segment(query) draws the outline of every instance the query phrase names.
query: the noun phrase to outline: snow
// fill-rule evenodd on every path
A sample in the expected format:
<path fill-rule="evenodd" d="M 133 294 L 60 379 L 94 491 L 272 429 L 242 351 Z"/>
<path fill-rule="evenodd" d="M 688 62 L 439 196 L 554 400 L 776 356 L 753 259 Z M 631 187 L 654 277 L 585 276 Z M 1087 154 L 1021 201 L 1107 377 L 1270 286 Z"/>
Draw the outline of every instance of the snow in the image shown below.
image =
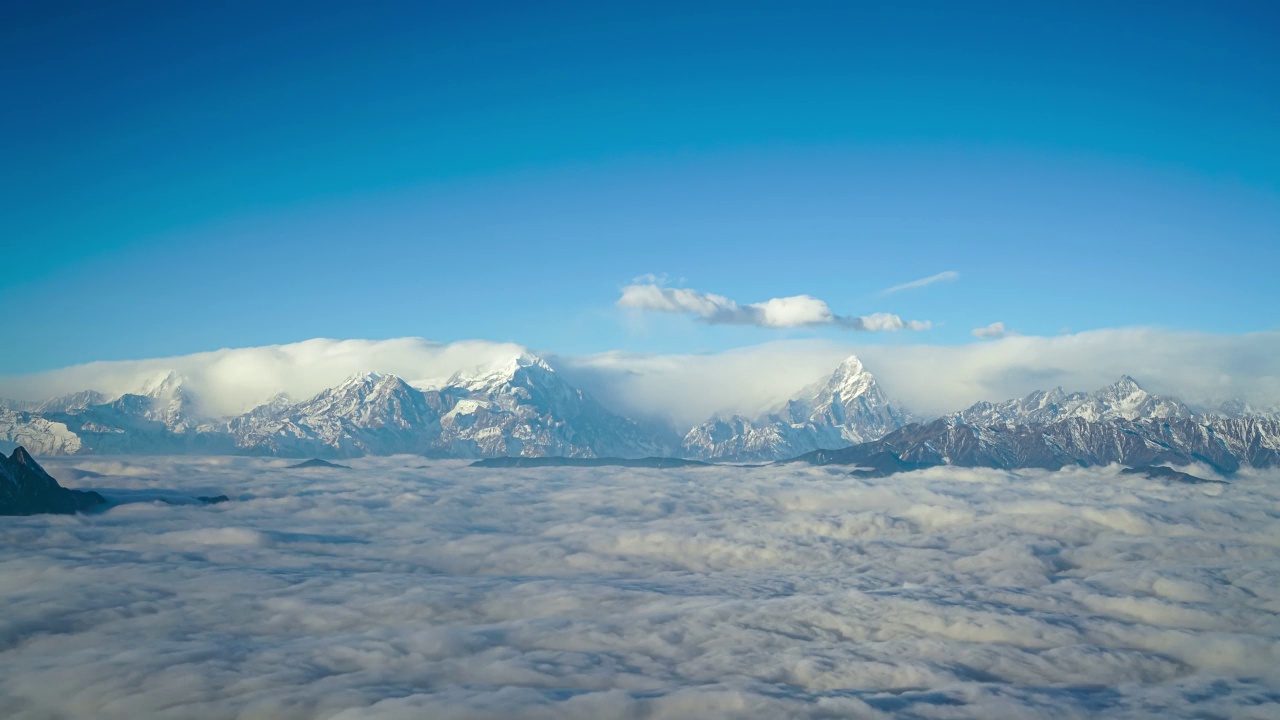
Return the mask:
<path fill-rule="evenodd" d="M 940 468 L 870 481 L 815 467 L 640 469 L 479 469 L 413 457 L 358 459 L 351 470 L 303 474 L 267 458 L 51 458 L 45 466 L 69 487 L 92 487 L 126 502 L 95 516 L 14 518 L 0 527 L 0 706 L 14 720 L 54 717 L 135 718 L 710 718 L 1277 717 L 1280 713 L 1280 557 L 1273 521 L 1280 512 L 1280 472 L 1243 472 L 1227 487 L 1168 484 L 1106 468 L 1049 473 Z M 162 491 L 230 495 L 231 502 L 206 507 L 148 502 Z"/>

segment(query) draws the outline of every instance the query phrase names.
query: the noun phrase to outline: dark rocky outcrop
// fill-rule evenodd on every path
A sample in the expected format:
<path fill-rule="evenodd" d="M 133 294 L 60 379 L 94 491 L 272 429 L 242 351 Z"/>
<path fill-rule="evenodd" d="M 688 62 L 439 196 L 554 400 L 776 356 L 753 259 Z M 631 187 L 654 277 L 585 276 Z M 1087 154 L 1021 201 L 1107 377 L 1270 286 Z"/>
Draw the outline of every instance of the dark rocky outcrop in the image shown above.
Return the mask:
<path fill-rule="evenodd" d="M 1126 468 L 1120 472 L 1125 475 L 1140 475 L 1152 479 L 1194 484 L 1226 484 L 1226 481 L 1214 479 L 1207 479 L 1176 470 L 1166 466 L 1142 466 L 1144 467 Z"/>
<path fill-rule="evenodd" d="M 350 469 L 349 466 L 331 462 L 318 458 L 314 458 L 289 466 L 288 469 L 328 468 L 335 469 Z"/>
<path fill-rule="evenodd" d="M 105 499 L 96 492 L 75 490 L 64 488 L 31 457 L 23 447 L 17 447 L 9 458 L 0 453 L 0 515 L 25 515 L 49 513 L 70 514 L 94 508 L 105 504 Z"/>

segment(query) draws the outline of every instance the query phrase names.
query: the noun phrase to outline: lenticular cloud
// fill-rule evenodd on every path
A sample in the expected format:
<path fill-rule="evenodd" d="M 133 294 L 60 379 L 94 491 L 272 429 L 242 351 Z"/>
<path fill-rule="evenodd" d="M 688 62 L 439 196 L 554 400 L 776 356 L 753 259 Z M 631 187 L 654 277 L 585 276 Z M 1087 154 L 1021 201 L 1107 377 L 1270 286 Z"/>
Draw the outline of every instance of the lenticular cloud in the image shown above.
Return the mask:
<path fill-rule="evenodd" d="M 0 705 L 8 717 L 185 718 L 814 718 L 1278 716 L 1280 556 L 1272 530 L 1280 499 L 1274 475 L 1243 476 L 1227 487 L 1168 484 L 1107 469 L 1015 473 L 944 468 L 871 481 L 852 478 L 831 467 L 488 470 L 402 457 L 356 460 L 353 469 L 289 470 L 286 461 L 244 458 L 50 459 L 48 469 L 70 486 L 94 487 L 121 504 L 97 516 L 8 518 L 0 530 Z M 176 491 L 193 495 L 228 494 L 232 501 L 210 506 L 155 503 Z"/>

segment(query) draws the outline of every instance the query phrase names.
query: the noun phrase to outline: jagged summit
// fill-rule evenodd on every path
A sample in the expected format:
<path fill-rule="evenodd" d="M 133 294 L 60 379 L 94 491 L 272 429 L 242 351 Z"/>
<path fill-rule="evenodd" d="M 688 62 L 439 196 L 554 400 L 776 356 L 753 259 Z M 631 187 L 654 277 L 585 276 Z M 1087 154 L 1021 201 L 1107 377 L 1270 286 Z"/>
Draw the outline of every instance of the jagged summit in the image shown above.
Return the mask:
<path fill-rule="evenodd" d="M 908 413 L 890 403 L 871 374 L 856 355 L 850 355 L 826 379 L 805 387 L 779 409 L 755 421 L 737 415 L 728 422 L 716 416 L 689 431 L 682 442 L 686 452 L 699 458 L 753 460 L 777 459 L 823 448 L 836 448 L 881 436 L 909 422 Z"/>
<path fill-rule="evenodd" d="M 962 411 L 953 414 L 966 423 L 988 426 L 1011 426 L 1027 424 L 1046 424 L 1069 418 L 1078 418 L 1094 422 L 1151 418 L 1190 418 L 1194 413 L 1178 399 L 1148 393 L 1132 376 L 1124 375 L 1118 381 L 1092 393 L 1079 392 L 1067 394 L 1060 388 L 1048 391 L 1035 391 L 1024 397 L 996 403 L 980 402 Z"/>

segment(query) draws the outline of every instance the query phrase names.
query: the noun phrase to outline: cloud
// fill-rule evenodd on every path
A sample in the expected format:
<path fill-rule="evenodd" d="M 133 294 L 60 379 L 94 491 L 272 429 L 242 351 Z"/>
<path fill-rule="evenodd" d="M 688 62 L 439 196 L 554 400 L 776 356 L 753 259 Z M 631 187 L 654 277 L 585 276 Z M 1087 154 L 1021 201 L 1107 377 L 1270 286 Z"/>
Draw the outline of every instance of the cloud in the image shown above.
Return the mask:
<path fill-rule="evenodd" d="M 857 354 L 891 397 L 924 417 L 960 409 L 980 400 L 1001 400 L 1060 385 L 1069 391 L 1095 390 L 1128 373 L 1153 392 L 1176 395 L 1191 403 L 1210 407 L 1237 396 L 1260 408 L 1280 406 L 1280 332 L 1226 335 L 1129 328 L 1051 336 L 1014 336 L 961 345 L 883 344 L 805 340 L 780 341 L 706 354 L 654 354 L 617 351 L 586 355 L 543 354 L 570 382 L 590 392 L 612 409 L 635 417 L 665 420 L 684 430 L 718 412 L 754 415 L 781 403 L 803 387 L 828 375 L 847 355 Z M 0 397 L 33 401 L 89 388 L 111 394 L 135 390 L 170 368 L 183 374 L 206 412 L 222 415 L 243 412 L 281 392 L 303 399 L 359 371 L 389 372 L 422 386 L 437 385 L 459 370 L 496 366 L 525 350 L 519 345 L 478 341 L 439 343 L 416 337 L 387 340 L 312 340 L 294 344 L 224 350 L 170 358 L 89 364 L 26 376 L 0 376 Z"/>
<path fill-rule="evenodd" d="M 890 287 L 881 292 L 882 296 L 896 293 L 901 291 L 920 288 L 942 281 L 956 280 L 959 276 L 959 272 L 948 270 L 923 278 L 918 279 Z"/>
<path fill-rule="evenodd" d="M 826 302 L 808 295 L 801 295 L 770 299 L 762 302 L 742 305 L 724 296 L 683 288 L 670 288 L 655 282 L 644 282 L 625 286 L 616 304 L 625 308 L 692 315 L 707 324 L 747 325 L 772 328 L 784 328 L 829 325 L 855 331 L 925 330 L 931 326 L 927 321 L 905 321 L 897 315 L 880 313 L 864 316 L 841 316 L 833 313 Z"/>
<path fill-rule="evenodd" d="M 998 321 L 985 326 L 973 329 L 971 332 L 972 336 L 982 339 L 998 339 L 1018 334 L 1016 332 L 1006 329 L 1003 321 Z"/>
<path fill-rule="evenodd" d="M 91 516 L 13 518 L 0 525 L 0 701 L 12 720 L 55 717 L 316 718 L 389 720 L 393 718 L 874 718 L 1055 716 L 1276 717 L 1279 672 L 1274 604 L 1280 593 L 1280 557 L 1271 532 L 1280 506 L 1280 473 L 1244 474 L 1227 487 L 1169 485 L 1105 468 L 1018 472 L 943 467 L 877 481 L 852 478 L 837 468 L 783 467 L 668 470 L 577 468 L 490 470 L 419 458 L 364 458 L 349 471 L 301 474 L 282 461 L 256 458 L 81 458 L 50 460 L 52 475 L 126 500 L 160 486 L 189 495 L 227 493 L 232 501 L 214 506 L 129 502 Z"/>
<path fill-rule="evenodd" d="M 385 340 L 347 340 L 315 339 L 297 343 L 246 348 L 226 349 L 183 356 L 132 361 L 98 362 L 53 371 L 21 376 L 0 377 L 0 397 L 23 400 L 38 400 L 90 388 L 111 395 L 138 391 L 164 372 L 175 371 L 184 377 L 202 411 L 214 415 L 237 414 L 265 402 L 281 390 L 297 399 L 307 398 L 358 372 L 372 371 L 396 374 L 413 383 L 428 385 L 440 382 L 459 370 L 494 366 L 524 351 L 522 345 L 483 341 L 435 342 L 419 338 L 401 338 Z"/>

